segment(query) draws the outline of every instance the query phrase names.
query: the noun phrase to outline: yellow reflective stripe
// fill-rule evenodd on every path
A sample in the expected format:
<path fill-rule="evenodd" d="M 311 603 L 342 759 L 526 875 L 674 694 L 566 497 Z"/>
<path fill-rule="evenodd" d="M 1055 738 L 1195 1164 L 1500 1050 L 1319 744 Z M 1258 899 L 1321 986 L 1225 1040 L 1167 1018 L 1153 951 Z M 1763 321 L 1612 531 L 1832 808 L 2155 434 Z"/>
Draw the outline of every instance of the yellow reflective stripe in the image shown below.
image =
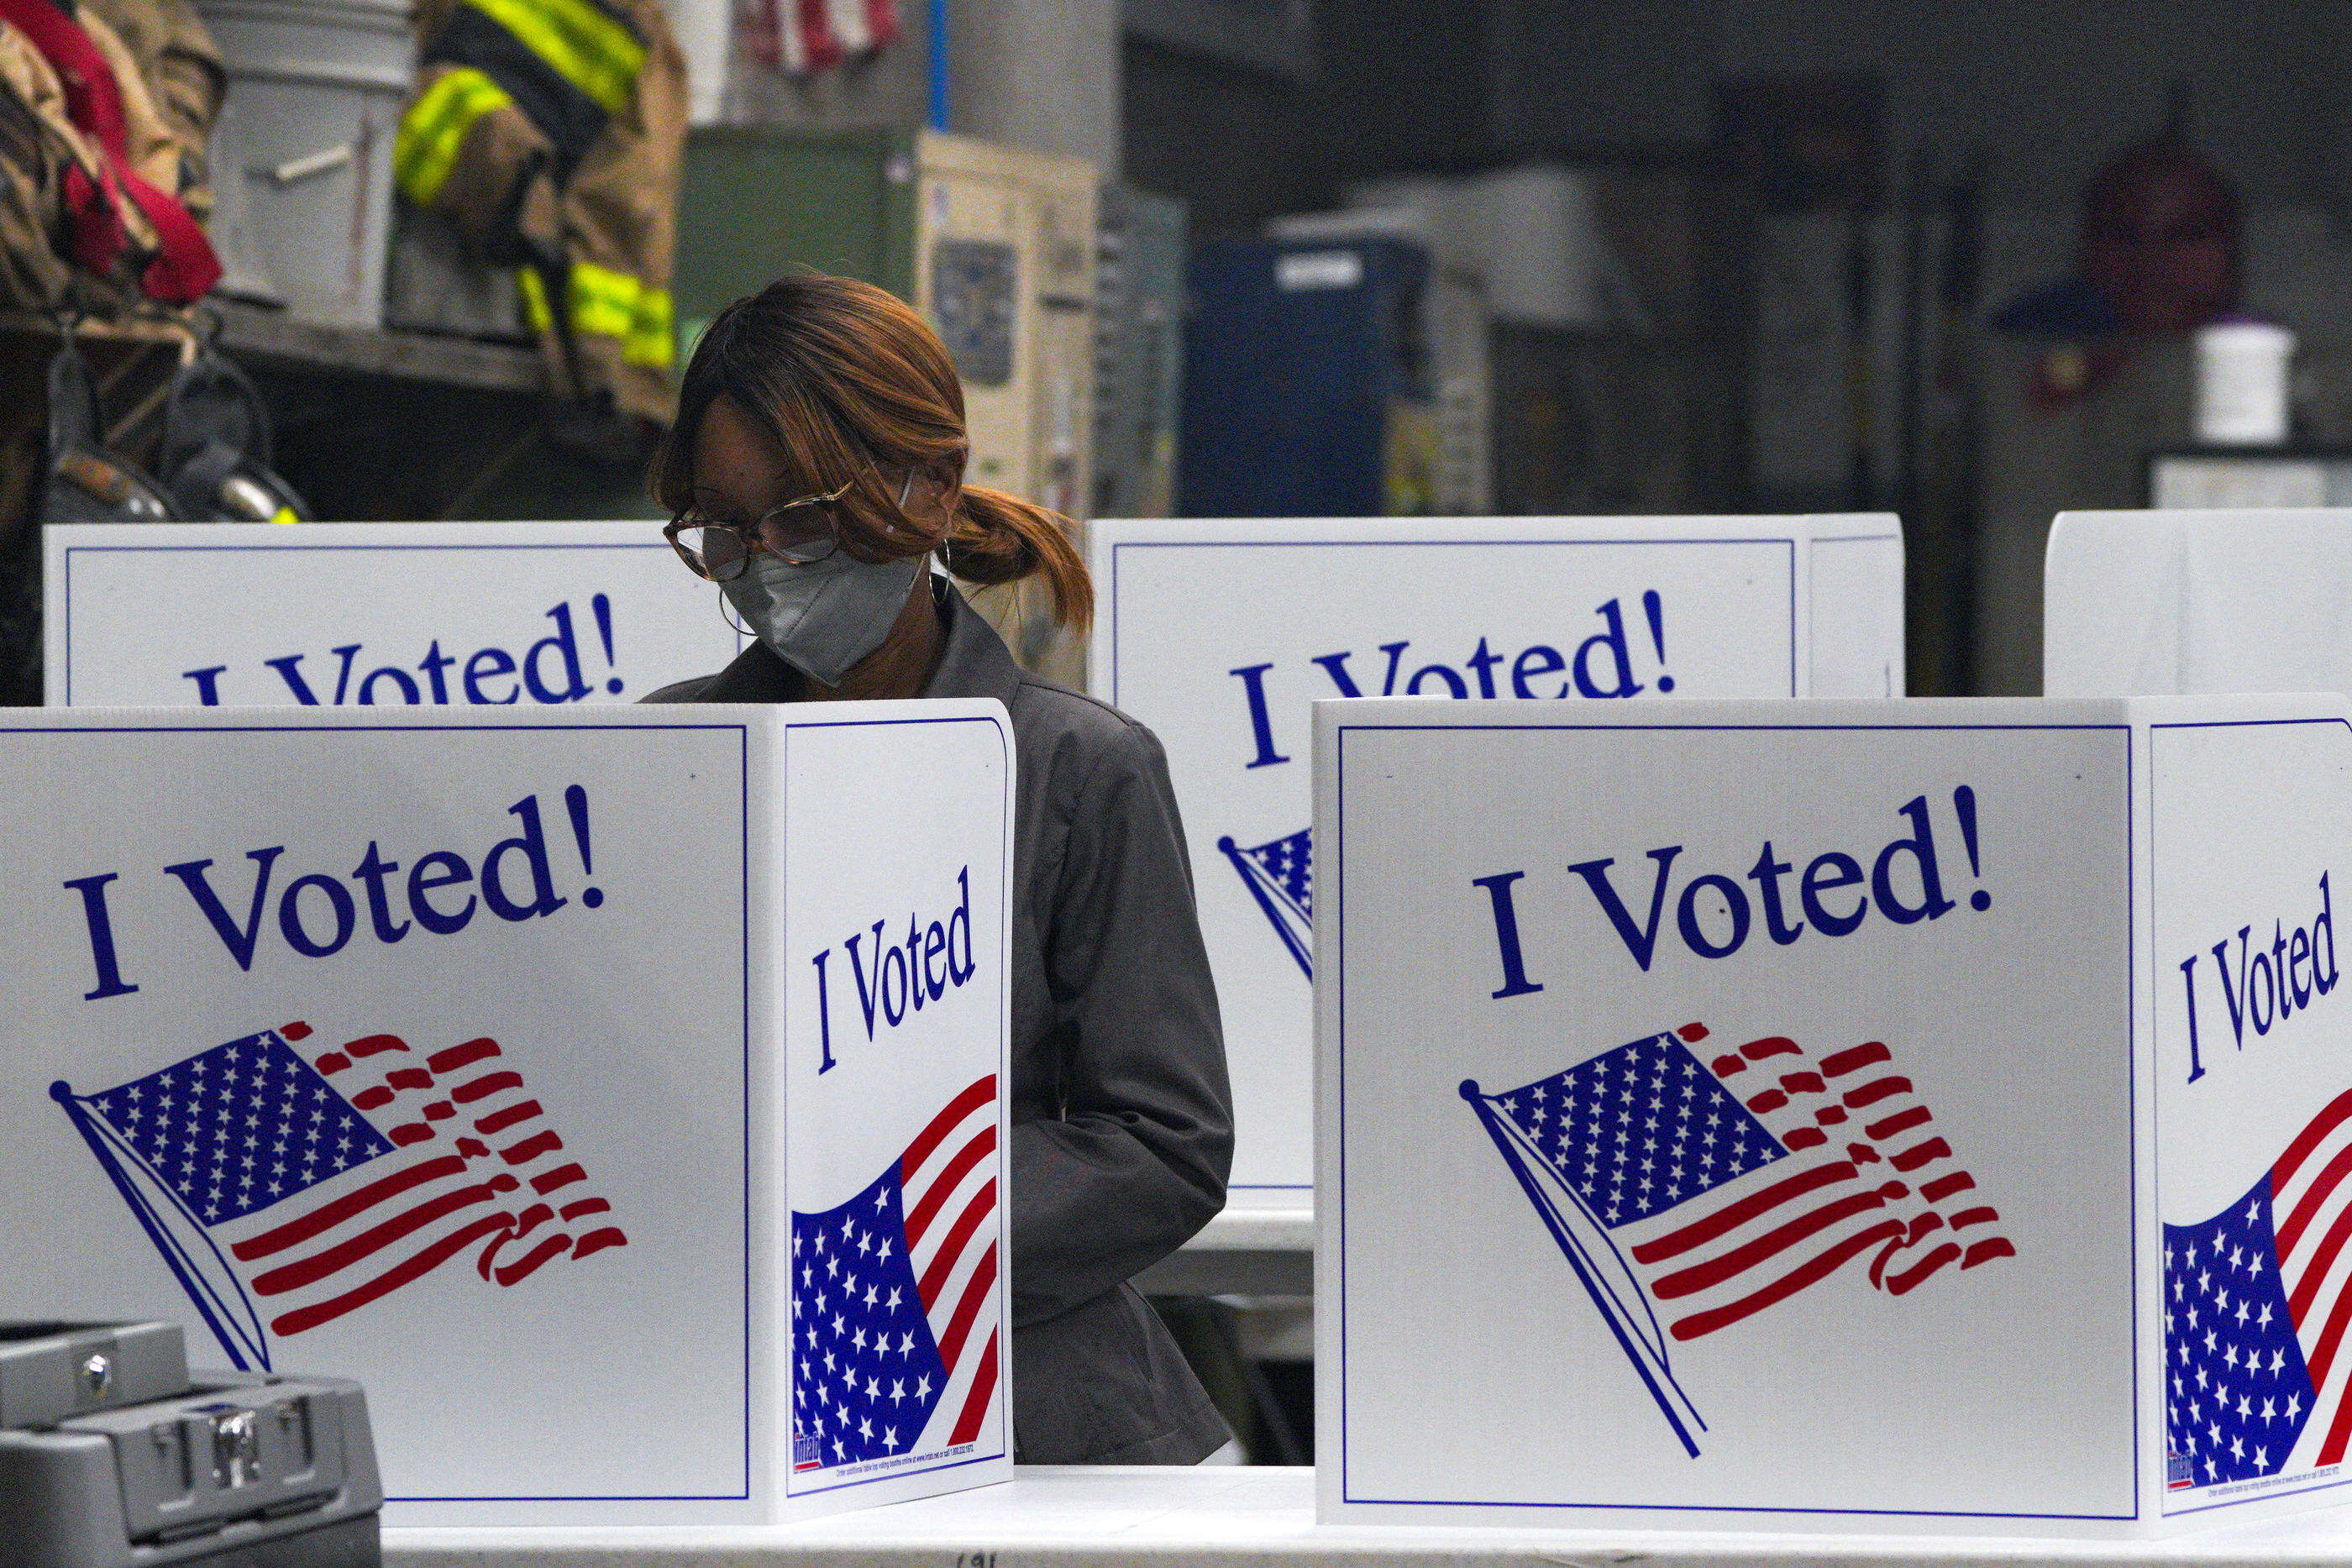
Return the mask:
<path fill-rule="evenodd" d="M 518 270 L 518 281 L 529 325 L 535 333 L 546 334 L 553 332 L 554 323 L 540 273 L 535 267 L 526 266 Z"/>
<path fill-rule="evenodd" d="M 613 114 L 623 114 L 629 107 L 634 82 L 647 59 L 646 47 L 624 26 L 597 8 L 588 0 L 467 0 L 518 38 L 552 69 Z"/>
<path fill-rule="evenodd" d="M 569 308 L 572 325 L 577 331 L 621 339 L 627 338 L 643 287 L 639 280 L 624 273 L 577 261 L 571 267 Z"/>
<path fill-rule="evenodd" d="M 481 115 L 513 104 L 510 96 L 485 73 L 471 68 L 459 68 L 437 78 L 404 116 L 396 138 L 394 154 L 395 174 L 402 191 L 417 205 L 429 205 L 447 180 L 467 133 Z"/>
<path fill-rule="evenodd" d="M 676 348 L 672 299 L 666 290 L 648 288 L 642 291 L 625 343 L 624 356 L 626 362 L 665 369 L 674 362 Z"/>

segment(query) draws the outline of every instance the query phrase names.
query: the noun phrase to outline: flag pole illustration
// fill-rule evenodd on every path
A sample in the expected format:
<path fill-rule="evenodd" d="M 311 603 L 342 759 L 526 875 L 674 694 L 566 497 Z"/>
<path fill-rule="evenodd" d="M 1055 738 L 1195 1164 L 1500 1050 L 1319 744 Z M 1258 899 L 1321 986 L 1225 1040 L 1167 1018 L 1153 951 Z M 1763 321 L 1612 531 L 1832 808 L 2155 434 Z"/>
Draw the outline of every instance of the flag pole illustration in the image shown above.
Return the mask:
<path fill-rule="evenodd" d="M 1769 1035 L 1706 1058 L 1696 1048 L 1711 1031 L 1695 1022 L 1601 1052 L 1553 1075 L 1496 1095 L 1465 1080 L 1459 1088 L 1686 1452 L 1699 1455 L 1696 1432 L 1706 1429 L 1672 1365 L 1671 1347 L 1727 1331 L 1866 1258 L 1869 1284 L 1897 1298 L 1948 1270 L 1961 1272 L 2016 1253 L 1998 1220 L 1885 1043 L 1872 1040 L 1814 1060 L 1792 1040 Z"/>
<path fill-rule="evenodd" d="M 212 1047 L 106 1090 L 83 1095 L 61 1080 L 48 1089 L 236 1368 L 270 1370 L 274 1344 L 373 1305 L 469 1250 L 482 1280 L 512 1288 L 560 1258 L 580 1260 L 628 1242 L 498 1041 L 482 1037 L 425 1054 L 394 1034 L 370 1034 L 307 1060 L 296 1048 L 315 1031 L 299 1021 Z"/>
<path fill-rule="evenodd" d="M 1220 838 L 1218 848 L 1226 855 L 1268 919 L 1279 939 L 1311 982 L 1312 975 L 1311 862 L 1311 827 L 1255 846 L 1241 847 L 1230 834 Z"/>
<path fill-rule="evenodd" d="M 1496 1113 L 1474 1080 L 1465 1080 L 1460 1087 L 1461 1095 L 1472 1105 L 1594 1304 L 1687 1452 L 1695 1458 L 1700 1452 L 1691 1428 L 1705 1429 L 1705 1423 L 1675 1379 L 1654 1313 L 1636 1288 L 1629 1293 L 1640 1308 L 1637 1313 L 1620 1291 L 1620 1283 L 1633 1283 L 1624 1262 L 1573 1188 L 1563 1184 L 1538 1151 L 1530 1150 L 1517 1124 Z M 1598 1235 L 1599 1253 L 1582 1238 Z"/>

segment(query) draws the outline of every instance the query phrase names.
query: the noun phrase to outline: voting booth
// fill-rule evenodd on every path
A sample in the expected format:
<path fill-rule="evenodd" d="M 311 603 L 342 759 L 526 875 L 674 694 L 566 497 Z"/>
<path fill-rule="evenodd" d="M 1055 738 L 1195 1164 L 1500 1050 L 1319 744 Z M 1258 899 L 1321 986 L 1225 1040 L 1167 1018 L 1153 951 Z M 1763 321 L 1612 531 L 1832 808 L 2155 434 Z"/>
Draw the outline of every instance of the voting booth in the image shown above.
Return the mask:
<path fill-rule="evenodd" d="M 2137 1536 L 2338 1501 L 2352 1414 L 2342 1335 L 2352 1311 L 2352 1010 L 2333 894 L 2352 862 L 2352 707 L 2333 695 L 2076 701 L 1708 703 L 1666 706 L 1319 702 L 1317 706 L 1318 1187 L 1318 1515 L 1325 1521 Z"/>
<path fill-rule="evenodd" d="M 1309 702 L 1319 697 L 1366 695 L 1579 699 L 1901 695 L 1904 689 L 1902 542 L 1895 517 L 1872 515 L 1821 517 L 1422 518 L 1093 522 L 1088 545 L 1099 603 L 1090 653 L 1089 690 L 1150 727 L 1163 742 L 1190 843 L 1202 932 L 1216 979 L 1237 1113 L 1230 1209 L 1308 1207 L 1313 1193 L 1311 1040 L 1315 838 L 1309 828 Z"/>
<path fill-rule="evenodd" d="M 385 715 L 359 708 L 7 710 L 0 723 L 0 945 L 10 986 L 0 1033 L 11 1092 L 0 1103 L 0 1189 L 9 1194 L 0 1317 L 176 1320 L 196 1364 L 332 1373 L 364 1384 L 393 1523 L 761 1522 L 1003 1480 L 1011 1468 L 1003 1206 L 1013 747 L 1001 704 L 966 701 Z"/>
<path fill-rule="evenodd" d="M 684 567 L 654 522 L 53 525 L 44 529 L 45 694 L 48 706 L 538 706 L 635 702 L 665 685 L 720 669 L 745 643 L 721 615 L 719 590 Z"/>
<path fill-rule="evenodd" d="M 2327 690 L 2352 691 L 2352 508 L 2235 509 L 2061 513 L 2053 524 L 2046 554 L 2044 690 L 2051 696 Z"/>

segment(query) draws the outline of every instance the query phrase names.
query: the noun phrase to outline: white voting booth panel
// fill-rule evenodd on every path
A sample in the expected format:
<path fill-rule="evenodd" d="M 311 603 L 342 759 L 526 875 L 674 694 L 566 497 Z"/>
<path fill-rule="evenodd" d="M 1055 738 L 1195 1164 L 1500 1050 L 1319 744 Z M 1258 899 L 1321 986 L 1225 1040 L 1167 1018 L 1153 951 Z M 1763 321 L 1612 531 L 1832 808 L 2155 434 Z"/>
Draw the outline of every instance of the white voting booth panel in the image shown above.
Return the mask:
<path fill-rule="evenodd" d="M 624 708 L 564 714 L 155 708 L 0 712 L 0 956 L 10 994 L 0 1018 L 0 1190 L 8 1194 L 0 1318 L 169 1317 L 185 1325 L 193 1364 L 349 1375 L 365 1385 L 394 1523 L 763 1522 L 1004 1479 L 1011 1469 L 1002 1239 L 1012 753 L 1000 704 L 958 701 L 840 706 L 804 722 L 772 707 Z"/>
<path fill-rule="evenodd" d="M 2352 866 L 2352 721 L 2333 695 L 2089 701 L 1707 703 L 1657 709 L 1322 702 L 1316 710 L 1317 827 L 1328 845 L 1318 938 L 1319 1511 L 1325 1521 L 2139 1535 L 2336 1501 L 2352 1416 L 2341 1338 L 2352 1304 L 2352 995 L 2343 998 L 2334 888 Z"/>
<path fill-rule="evenodd" d="M 2081 512 L 2058 515 L 2046 554 L 2044 688 L 2051 696 L 2352 690 L 2352 508 Z"/>
<path fill-rule="evenodd" d="M 662 685 L 721 668 L 743 644 L 720 615 L 719 590 L 688 572 L 652 521 L 501 523 L 70 525 L 45 528 L 45 695 L 49 706 L 533 706 L 635 702 Z"/>
<path fill-rule="evenodd" d="M 1231 1209 L 1308 1207 L 1313 1191 L 1310 701 L 1352 695 L 1589 699 L 1901 695 L 1903 688 L 1903 546 L 1895 517 L 1869 517 L 1097 521 L 1090 525 L 1090 562 L 1101 603 L 1090 651 L 1089 690 L 1150 726 L 1162 740 L 1191 843 L 1201 921 L 1217 986 L 1237 1113 Z"/>

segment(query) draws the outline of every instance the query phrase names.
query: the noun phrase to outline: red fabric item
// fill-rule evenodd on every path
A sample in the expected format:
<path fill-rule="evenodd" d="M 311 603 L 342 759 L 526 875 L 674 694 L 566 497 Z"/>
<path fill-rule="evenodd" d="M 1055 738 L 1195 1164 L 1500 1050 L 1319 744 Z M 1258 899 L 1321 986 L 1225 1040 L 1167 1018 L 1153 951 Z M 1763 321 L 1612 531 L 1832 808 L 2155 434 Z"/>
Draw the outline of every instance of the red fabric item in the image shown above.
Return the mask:
<path fill-rule="evenodd" d="M 77 22 L 48 0 L 0 0 L 0 17 L 24 33 L 58 74 L 71 122 L 95 143 L 106 163 L 105 188 L 95 187 L 79 167 L 69 172 L 65 188 L 74 225 L 73 260 L 91 270 L 104 272 L 118 259 L 129 238 L 111 202 L 118 193 L 129 197 L 156 227 L 160 251 L 141 276 L 141 287 L 152 298 L 171 303 L 188 303 L 207 292 L 222 275 L 220 263 L 201 226 L 178 199 L 161 192 L 131 169 L 120 89 L 106 58 Z"/>
<path fill-rule="evenodd" d="M 903 36 L 895 0 L 866 0 L 866 16 L 872 47 L 878 49 L 899 42 Z"/>
<path fill-rule="evenodd" d="M 831 26 L 825 0 L 798 0 L 798 9 L 806 47 L 806 59 L 802 68 L 811 75 L 827 69 L 840 63 L 845 57 L 844 47 Z"/>

